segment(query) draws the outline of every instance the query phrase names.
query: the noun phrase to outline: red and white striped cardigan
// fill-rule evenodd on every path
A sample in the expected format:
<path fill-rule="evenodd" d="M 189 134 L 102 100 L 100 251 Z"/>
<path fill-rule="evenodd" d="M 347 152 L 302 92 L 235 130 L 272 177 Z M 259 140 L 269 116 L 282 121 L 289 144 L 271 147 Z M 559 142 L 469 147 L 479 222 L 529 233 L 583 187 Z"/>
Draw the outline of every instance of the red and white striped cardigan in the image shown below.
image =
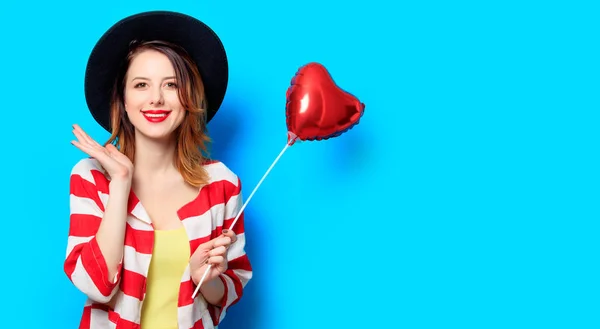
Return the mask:
<path fill-rule="evenodd" d="M 154 239 L 153 226 L 149 217 L 134 193 L 130 193 L 124 245 L 124 255 L 116 278 L 109 278 L 106 263 L 95 238 L 109 195 L 109 182 L 101 165 L 95 159 L 87 158 L 80 161 L 73 167 L 70 178 L 70 226 L 64 270 L 71 282 L 88 297 L 83 310 L 79 329 L 139 329 L 141 310 L 146 291 L 146 279 L 151 259 Z M 189 238 L 191 253 L 201 244 L 220 235 L 223 226 L 228 228 L 242 206 L 241 185 L 239 178 L 222 163 L 215 161 L 205 165 L 210 177 L 210 183 L 203 187 L 195 199 L 178 210 L 178 215 L 181 220 Z M 245 251 L 244 219 L 242 214 L 233 228 L 238 240 L 228 250 L 228 270 L 220 276 L 225 286 L 225 298 L 220 306 L 209 305 L 200 293 L 192 300 L 195 285 L 191 279 L 188 265 L 181 279 L 178 304 L 178 317 L 179 329 L 214 329 L 224 318 L 227 309 L 241 298 L 245 286 L 252 277 L 252 269 Z"/>

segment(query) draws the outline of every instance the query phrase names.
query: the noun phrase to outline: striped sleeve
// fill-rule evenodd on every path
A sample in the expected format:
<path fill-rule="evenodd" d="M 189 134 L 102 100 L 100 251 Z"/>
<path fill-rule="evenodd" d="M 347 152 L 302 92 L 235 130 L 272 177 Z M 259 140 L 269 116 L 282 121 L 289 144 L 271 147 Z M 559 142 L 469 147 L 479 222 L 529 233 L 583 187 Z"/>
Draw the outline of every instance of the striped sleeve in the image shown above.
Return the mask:
<path fill-rule="evenodd" d="M 245 251 L 246 237 L 244 225 L 244 214 L 242 213 L 232 229 L 236 235 L 237 241 L 231 245 L 227 253 L 228 265 L 228 270 L 219 276 L 224 285 L 225 289 L 224 297 L 220 306 L 209 305 L 209 310 L 215 327 L 224 319 L 227 309 L 239 301 L 243 294 L 244 289 L 246 285 L 252 277 L 252 268 L 247 255 Z M 223 228 L 229 228 L 243 205 L 241 181 L 236 176 L 237 184 L 226 184 L 225 189 L 225 216 Z"/>
<path fill-rule="evenodd" d="M 122 260 L 116 275 L 113 279 L 108 277 L 108 267 L 97 242 L 95 235 L 98 229 L 104 213 L 104 207 L 103 198 L 108 197 L 108 185 L 102 173 L 96 167 L 92 159 L 84 159 L 74 166 L 70 178 L 70 222 L 64 271 L 72 283 L 92 300 L 101 303 L 109 302 L 117 290 L 122 264 Z"/>

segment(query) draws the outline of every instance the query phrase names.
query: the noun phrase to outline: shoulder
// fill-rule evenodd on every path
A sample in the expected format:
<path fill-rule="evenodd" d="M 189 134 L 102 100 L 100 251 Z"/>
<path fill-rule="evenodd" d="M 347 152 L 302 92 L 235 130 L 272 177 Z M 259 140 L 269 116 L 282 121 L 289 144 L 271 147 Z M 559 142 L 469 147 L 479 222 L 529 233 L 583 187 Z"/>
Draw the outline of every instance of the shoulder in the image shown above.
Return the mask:
<path fill-rule="evenodd" d="M 209 181 L 212 185 L 212 183 L 221 182 L 225 181 L 230 183 L 237 187 L 240 185 L 240 180 L 238 176 L 227 166 L 223 162 L 216 160 L 211 160 L 204 164 L 204 167 L 207 172 L 209 176 Z"/>
<path fill-rule="evenodd" d="M 98 179 L 106 179 L 105 175 L 105 171 L 102 167 L 98 161 L 92 158 L 83 158 L 76 163 L 72 168 L 70 174 L 72 178 L 77 177 L 81 179 L 86 180 L 96 185 Z"/>

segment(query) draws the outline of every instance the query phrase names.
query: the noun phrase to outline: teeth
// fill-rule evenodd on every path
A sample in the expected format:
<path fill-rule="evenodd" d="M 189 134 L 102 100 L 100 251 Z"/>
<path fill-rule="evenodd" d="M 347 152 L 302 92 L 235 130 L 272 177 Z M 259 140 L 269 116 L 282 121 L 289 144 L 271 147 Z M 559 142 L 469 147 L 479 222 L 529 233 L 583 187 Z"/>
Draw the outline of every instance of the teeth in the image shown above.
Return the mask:
<path fill-rule="evenodd" d="M 156 117 L 154 118 L 164 117 L 167 115 L 165 114 L 152 114 L 146 113 L 143 115 L 150 117 Z"/>

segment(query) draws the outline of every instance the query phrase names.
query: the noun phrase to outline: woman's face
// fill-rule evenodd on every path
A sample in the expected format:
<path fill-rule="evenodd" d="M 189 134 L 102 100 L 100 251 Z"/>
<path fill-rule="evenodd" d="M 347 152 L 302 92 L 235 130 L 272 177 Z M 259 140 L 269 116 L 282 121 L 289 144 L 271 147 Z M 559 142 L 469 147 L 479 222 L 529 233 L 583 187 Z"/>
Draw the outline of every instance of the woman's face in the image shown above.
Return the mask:
<path fill-rule="evenodd" d="M 147 50 L 135 55 L 127 71 L 124 96 L 125 108 L 129 119 L 135 128 L 136 133 L 152 139 L 164 139 L 169 137 L 183 121 L 185 115 L 185 111 L 180 102 L 178 94 L 178 81 L 176 81 L 174 68 L 168 58 L 162 53 L 152 50 Z"/>

